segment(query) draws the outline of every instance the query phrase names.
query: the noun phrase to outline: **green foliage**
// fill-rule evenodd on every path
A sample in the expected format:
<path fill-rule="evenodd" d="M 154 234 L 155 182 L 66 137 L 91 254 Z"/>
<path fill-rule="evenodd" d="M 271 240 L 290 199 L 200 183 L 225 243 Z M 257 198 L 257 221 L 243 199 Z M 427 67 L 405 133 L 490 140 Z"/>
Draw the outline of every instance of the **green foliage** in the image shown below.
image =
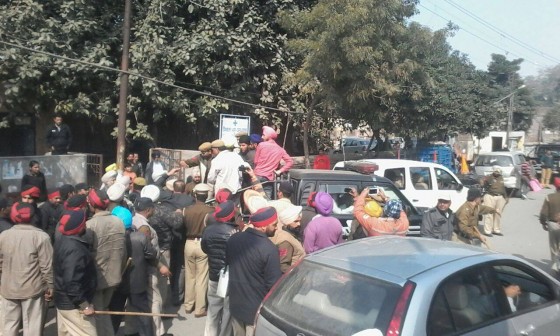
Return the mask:
<path fill-rule="evenodd" d="M 276 107 L 284 100 L 279 95 L 281 74 L 287 71 L 291 57 L 283 48 L 286 37 L 273 19 L 279 10 L 310 6 L 311 1 L 281 0 L 258 2 L 246 0 L 207 0 L 202 3 L 183 0 L 134 0 L 133 5 L 130 57 L 130 72 L 135 72 L 167 82 L 248 102 Z M 2 39 L 28 47 L 115 68 L 120 65 L 124 1 L 21 0 L 0 2 L 0 32 Z M 0 82 L 7 83 L 6 104 L 9 111 L 26 111 L 32 105 L 36 114 L 57 112 L 82 114 L 99 120 L 117 116 L 118 88 L 118 74 L 96 68 L 19 49 L 2 47 L 0 56 L 4 60 L 0 65 Z M 263 119 L 278 119 L 267 112 L 236 105 L 162 85 L 130 75 L 128 107 L 136 136 L 150 136 L 143 125 L 158 121 L 170 114 L 180 115 L 190 123 L 201 117 L 216 121 L 219 112 L 240 113 L 254 113 Z"/>
<path fill-rule="evenodd" d="M 532 123 L 532 115 L 535 103 L 532 97 L 532 91 L 528 88 L 518 89 L 525 84 L 519 75 L 520 65 L 524 59 L 516 59 L 509 62 L 504 55 L 492 54 L 492 60 L 488 68 L 488 73 L 492 80 L 492 86 L 499 92 L 501 96 L 506 96 L 515 91 L 514 99 L 512 129 L 514 130 L 528 130 Z M 510 99 L 501 102 L 505 111 L 509 108 Z"/>
<path fill-rule="evenodd" d="M 550 108 L 544 116 L 543 119 L 543 124 L 547 129 L 555 131 L 560 131 L 560 105 L 556 105 L 554 108 Z"/>

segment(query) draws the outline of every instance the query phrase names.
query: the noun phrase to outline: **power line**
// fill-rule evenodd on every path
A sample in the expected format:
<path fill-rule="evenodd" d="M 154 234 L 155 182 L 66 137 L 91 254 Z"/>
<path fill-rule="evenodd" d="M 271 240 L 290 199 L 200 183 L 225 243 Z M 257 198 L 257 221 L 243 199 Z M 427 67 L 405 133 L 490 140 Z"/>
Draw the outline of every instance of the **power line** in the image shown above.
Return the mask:
<path fill-rule="evenodd" d="M 522 56 L 512 52 L 476 34 L 466 29 L 459 26 L 458 26 L 461 30 L 486 43 L 509 54 L 511 54 L 517 57 L 523 58 L 526 61 L 538 67 L 543 67 L 543 66 L 533 61 Z M 452 22 L 453 21 L 449 19 L 430 9 L 419 3 L 418 5 L 423 8 L 427 10 L 437 16 L 447 21 L 451 21 Z"/>
<path fill-rule="evenodd" d="M 473 13 L 451 0 L 445 0 L 450 4 L 465 14 L 469 16 L 488 28 L 499 34 L 503 37 L 510 40 L 516 44 L 538 55 L 551 61 L 556 63 L 560 63 L 560 60 L 553 56 L 549 55 L 538 49 L 524 42 L 504 31 Z"/>
<path fill-rule="evenodd" d="M 0 43 L 13 47 L 36 53 L 43 54 L 48 56 L 65 60 L 89 66 L 94 67 L 121 74 L 126 73 L 131 76 L 134 76 L 160 84 L 168 86 L 196 94 L 213 98 L 237 104 L 248 106 L 255 108 L 291 114 L 303 114 L 303 112 L 292 111 L 255 104 L 237 100 L 200 91 L 180 86 L 172 83 L 168 83 L 160 80 L 136 73 L 128 71 L 124 71 L 106 66 L 64 56 L 40 50 L 37 50 L 20 45 L 0 40 Z"/>

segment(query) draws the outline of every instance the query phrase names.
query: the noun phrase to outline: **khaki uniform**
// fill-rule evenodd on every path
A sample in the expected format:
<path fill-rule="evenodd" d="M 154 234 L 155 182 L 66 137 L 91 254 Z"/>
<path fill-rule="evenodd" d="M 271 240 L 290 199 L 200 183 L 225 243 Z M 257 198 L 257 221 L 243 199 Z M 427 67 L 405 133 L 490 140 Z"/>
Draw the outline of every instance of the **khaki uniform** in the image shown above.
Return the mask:
<path fill-rule="evenodd" d="M 502 176 L 495 177 L 491 175 L 485 178 L 484 185 L 486 189 L 486 193 L 483 198 L 484 205 L 495 209 L 497 211 L 492 214 L 488 214 L 483 217 L 484 227 L 484 234 L 501 233 L 501 215 L 506 203 L 507 193 L 504 185 L 504 181 Z"/>
<path fill-rule="evenodd" d="M 186 228 L 187 238 L 184 251 L 185 265 L 185 296 L 184 307 L 187 312 L 192 311 L 197 315 L 206 313 L 207 304 L 206 299 L 208 284 L 208 256 L 202 251 L 201 244 L 202 233 L 205 227 L 207 216 L 211 216 L 214 208 L 207 205 L 202 202 L 198 201 L 193 205 L 188 207 L 183 210 L 184 222 Z"/>
<path fill-rule="evenodd" d="M 547 195 L 542 206 L 540 214 L 540 223 L 544 225 L 548 224 L 549 243 L 552 265 L 552 269 L 556 271 L 560 271 L 560 225 L 558 216 L 560 215 L 560 191 L 552 194 Z"/>
<path fill-rule="evenodd" d="M 478 220 L 479 214 L 487 214 L 494 213 L 495 209 L 487 206 L 481 205 L 474 206 L 471 202 L 465 202 L 457 211 L 455 215 L 455 222 L 454 229 L 456 234 L 455 238 L 464 243 L 468 244 L 472 244 L 472 238 L 479 238 L 478 230 Z"/>
<path fill-rule="evenodd" d="M 299 260 L 305 256 L 305 251 L 301 243 L 288 232 L 281 229 L 277 229 L 274 236 L 269 238 L 274 244 L 274 245 L 278 247 L 280 259 L 280 266 L 282 273 L 286 272 L 289 268 Z"/>

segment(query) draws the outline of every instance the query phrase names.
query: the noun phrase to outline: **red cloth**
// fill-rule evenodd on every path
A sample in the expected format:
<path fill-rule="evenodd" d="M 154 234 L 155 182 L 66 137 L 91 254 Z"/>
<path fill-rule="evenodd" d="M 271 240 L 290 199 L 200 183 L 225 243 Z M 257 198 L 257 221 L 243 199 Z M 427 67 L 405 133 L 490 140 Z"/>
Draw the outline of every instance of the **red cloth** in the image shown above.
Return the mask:
<path fill-rule="evenodd" d="M 257 147 L 254 160 L 255 167 L 254 171 L 255 175 L 265 177 L 269 180 L 274 180 L 274 171 L 277 170 L 281 160 L 284 160 L 285 164 L 279 171 L 284 172 L 289 171 L 293 164 L 293 160 L 282 147 L 281 147 L 273 140 L 269 140 L 260 143 Z"/>
<path fill-rule="evenodd" d="M 315 156 L 313 167 L 313 169 L 321 169 L 330 170 L 331 167 L 330 160 L 329 156 L 325 154 L 321 155 L 319 155 Z"/>

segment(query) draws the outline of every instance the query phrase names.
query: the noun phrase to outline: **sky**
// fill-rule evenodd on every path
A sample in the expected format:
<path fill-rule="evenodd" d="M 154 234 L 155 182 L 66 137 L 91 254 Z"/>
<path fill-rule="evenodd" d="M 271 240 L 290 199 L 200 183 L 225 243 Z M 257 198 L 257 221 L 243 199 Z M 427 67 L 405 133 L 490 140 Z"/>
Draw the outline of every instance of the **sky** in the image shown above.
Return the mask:
<path fill-rule="evenodd" d="M 411 19 L 436 30 L 444 28 L 449 21 L 460 27 L 454 37 L 449 37 L 448 41 L 453 48 L 467 54 L 472 62 L 477 68 L 486 70 L 492 53 L 504 54 L 510 60 L 521 58 L 525 60 L 521 65 L 520 73 L 523 77 L 530 76 L 537 76 L 539 72 L 560 63 L 560 0 L 420 0 L 418 7 L 419 13 Z"/>

